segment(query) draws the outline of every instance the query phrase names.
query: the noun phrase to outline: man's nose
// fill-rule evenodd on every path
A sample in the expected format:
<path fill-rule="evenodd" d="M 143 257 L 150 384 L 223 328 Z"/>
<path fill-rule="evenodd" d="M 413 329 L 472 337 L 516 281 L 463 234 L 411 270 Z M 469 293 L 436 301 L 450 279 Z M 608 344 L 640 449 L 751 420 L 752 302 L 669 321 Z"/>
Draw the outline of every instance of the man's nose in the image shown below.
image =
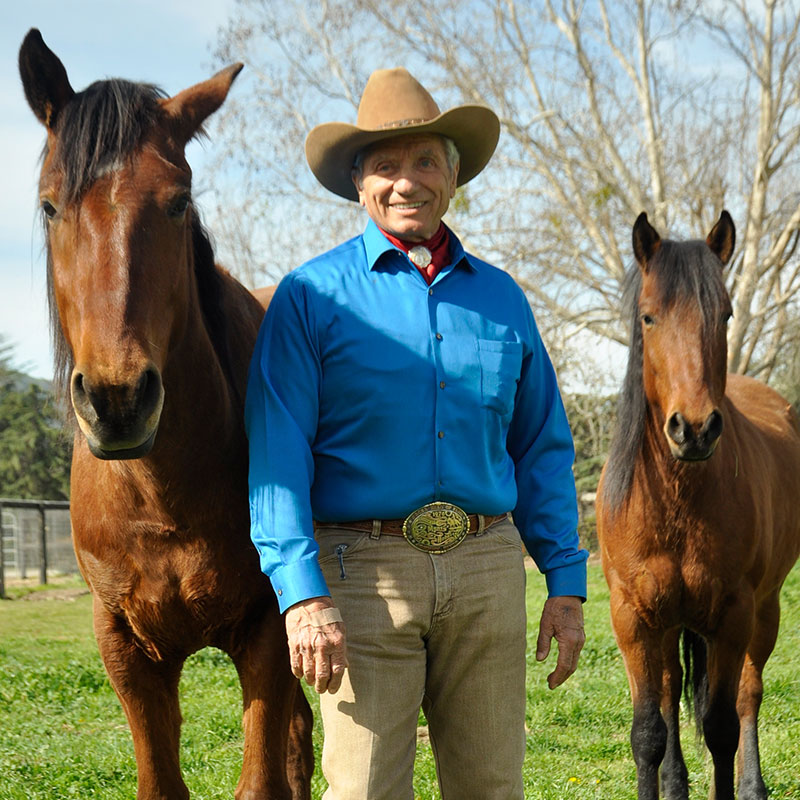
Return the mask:
<path fill-rule="evenodd" d="M 394 185 L 394 190 L 401 194 L 409 194 L 413 192 L 417 185 L 417 182 L 411 173 L 407 173 L 402 175 L 395 180 Z"/>

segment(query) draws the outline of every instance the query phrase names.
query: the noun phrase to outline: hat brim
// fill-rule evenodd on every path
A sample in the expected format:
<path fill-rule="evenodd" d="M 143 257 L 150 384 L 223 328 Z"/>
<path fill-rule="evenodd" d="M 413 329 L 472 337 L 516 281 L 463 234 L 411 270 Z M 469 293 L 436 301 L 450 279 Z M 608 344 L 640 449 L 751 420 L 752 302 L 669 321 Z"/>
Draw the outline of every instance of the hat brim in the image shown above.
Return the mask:
<path fill-rule="evenodd" d="M 497 145 L 500 129 L 498 117 L 488 108 L 477 105 L 464 105 L 449 110 L 430 120 L 420 123 L 381 128 L 376 130 L 363 129 L 351 124 L 334 122 L 316 126 L 308 134 L 305 145 L 306 158 L 314 175 L 323 186 L 332 192 L 349 200 L 358 201 L 358 194 L 352 180 L 352 167 L 357 153 L 365 147 L 384 140 L 407 134 L 437 134 L 446 136 L 454 141 L 461 157 L 457 185 L 463 185 L 480 173 L 489 161 Z"/>

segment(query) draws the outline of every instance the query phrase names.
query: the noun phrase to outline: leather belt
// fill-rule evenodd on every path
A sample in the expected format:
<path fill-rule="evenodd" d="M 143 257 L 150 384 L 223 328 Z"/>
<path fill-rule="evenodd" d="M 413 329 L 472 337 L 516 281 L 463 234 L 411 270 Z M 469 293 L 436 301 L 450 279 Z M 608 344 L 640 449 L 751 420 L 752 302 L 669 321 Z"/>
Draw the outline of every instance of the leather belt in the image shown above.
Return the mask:
<path fill-rule="evenodd" d="M 315 527 L 334 527 L 366 532 L 376 539 L 382 535 L 403 536 L 415 547 L 426 552 L 437 553 L 446 552 L 461 543 L 467 534 L 480 534 L 498 522 L 508 517 L 508 513 L 493 515 L 467 514 L 457 506 L 447 503 L 435 502 L 419 508 L 404 519 L 380 520 L 364 520 L 330 523 L 314 521 Z"/>

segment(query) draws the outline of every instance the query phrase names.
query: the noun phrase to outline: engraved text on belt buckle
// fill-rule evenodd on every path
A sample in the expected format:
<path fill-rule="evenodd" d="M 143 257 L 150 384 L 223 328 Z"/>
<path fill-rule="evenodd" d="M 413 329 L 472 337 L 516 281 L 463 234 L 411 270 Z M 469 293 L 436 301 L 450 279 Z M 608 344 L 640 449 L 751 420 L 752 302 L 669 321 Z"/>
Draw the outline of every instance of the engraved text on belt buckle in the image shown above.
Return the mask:
<path fill-rule="evenodd" d="M 444 502 L 432 502 L 411 513 L 403 523 L 403 535 L 410 544 L 421 551 L 432 553 L 444 553 L 454 548 L 462 542 L 467 533 L 469 522 L 467 514 L 457 506 Z"/>

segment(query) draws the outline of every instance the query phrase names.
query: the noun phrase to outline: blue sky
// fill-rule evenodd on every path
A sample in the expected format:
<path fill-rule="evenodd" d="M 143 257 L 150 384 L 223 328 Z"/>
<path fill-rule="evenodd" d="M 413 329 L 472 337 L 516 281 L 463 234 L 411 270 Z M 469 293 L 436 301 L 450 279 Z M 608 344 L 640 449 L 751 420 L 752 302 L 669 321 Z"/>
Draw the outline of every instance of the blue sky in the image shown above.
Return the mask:
<path fill-rule="evenodd" d="M 30 0 L 24 3 L 5 4 L 0 35 L 0 218 L 0 334 L 13 345 L 14 363 L 37 377 L 51 378 L 52 370 L 46 309 L 44 262 L 37 213 L 38 158 L 44 141 L 44 130 L 27 106 L 19 79 L 16 55 L 25 33 L 32 27 L 39 28 L 47 44 L 64 63 L 72 85 L 77 91 L 100 78 L 119 77 L 156 83 L 171 95 L 213 73 L 212 52 L 218 28 L 225 24 L 234 0 L 104 0 L 74 0 L 68 3 L 51 0 Z M 191 143 L 186 154 L 196 176 L 202 176 L 204 159 L 211 157 L 215 142 Z"/>

